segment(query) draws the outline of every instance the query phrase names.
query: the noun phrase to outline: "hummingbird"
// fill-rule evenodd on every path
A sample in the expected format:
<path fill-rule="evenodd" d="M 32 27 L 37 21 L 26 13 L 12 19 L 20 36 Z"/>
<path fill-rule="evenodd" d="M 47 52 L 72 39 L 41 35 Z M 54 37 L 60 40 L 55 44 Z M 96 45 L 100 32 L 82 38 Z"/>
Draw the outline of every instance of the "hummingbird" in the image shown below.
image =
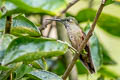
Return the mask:
<path fill-rule="evenodd" d="M 86 35 L 82 30 L 79 25 L 77 21 L 74 17 L 68 17 L 61 19 L 59 18 L 47 19 L 48 20 L 56 21 L 60 22 L 65 25 L 65 26 L 67 33 L 68 36 L 72 46 L 74 48 L 79 52 L 80 50 L 80 46 Z M 89 42 L 88 42 L 84 49 L 82 51 L 79 57 L 80 60 L 90 73 L 95 73 L 95 68 L 92 60 L 91 53 L 90 49 Z"/>

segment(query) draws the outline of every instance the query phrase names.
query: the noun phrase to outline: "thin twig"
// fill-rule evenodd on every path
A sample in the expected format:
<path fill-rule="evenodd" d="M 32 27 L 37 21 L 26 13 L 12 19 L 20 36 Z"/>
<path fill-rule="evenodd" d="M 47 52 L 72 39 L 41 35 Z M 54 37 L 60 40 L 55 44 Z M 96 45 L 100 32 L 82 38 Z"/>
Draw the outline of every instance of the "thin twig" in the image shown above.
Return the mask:
<path fill-rule="evenodd" d="M 67 7 L 59 14 L 60 15 L 56 17 L 59 17 L 68 11 L 68 9 L 69 9 L 80 0 L 73 0 L 73 1 L 69 3 Z"/>
<path fill-rule="evenodd" d="M 9 35 L 10 31 L 12 22 L 12 16 L 7 16 L 6 22 L 5 33 L 5 34 L 8 33 Z"/>
<path fill-rule="evenodd" d="M 97 12 L 96 17 L 95 16 L 92 26 L 91 24 L 91 28 L 88 33 L 84 40 L 82 42 L 80 46 L 80 48 L 79 52 L 80 52 L 82 51 L 90 38 L 91 37 L 95 27 L 97 21 L 103 9 L 104 5 L 104 4 L 106 0 L 103 0 Z M 62 77 L 64 79 L 62 80 L 66 80 L 67 77 L 71 71 L 73 67 L 76 62 L 76 61 L 80 55 L 80 53 L 79 54 L 75 54 L 72 61 L 68 66 L 65 72 Z"/>

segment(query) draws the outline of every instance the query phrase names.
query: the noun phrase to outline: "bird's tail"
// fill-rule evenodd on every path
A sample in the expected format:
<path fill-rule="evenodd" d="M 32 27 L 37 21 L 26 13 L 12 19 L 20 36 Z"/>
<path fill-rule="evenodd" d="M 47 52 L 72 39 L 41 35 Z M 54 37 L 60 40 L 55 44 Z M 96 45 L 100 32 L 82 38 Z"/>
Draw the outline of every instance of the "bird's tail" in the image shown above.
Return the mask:
<path fill-rule="evenodd" d="M 86 54 L 81 54 L 79 58 L 80 58 L 80 60 L 83 64 L 88 70 L 90 73 L 95 73 L 95 69 L 92 59 L 90 49 L 88 44 L 87 44 L 84 49 L 86 49 L 84 50 L 88 53 Z"/>

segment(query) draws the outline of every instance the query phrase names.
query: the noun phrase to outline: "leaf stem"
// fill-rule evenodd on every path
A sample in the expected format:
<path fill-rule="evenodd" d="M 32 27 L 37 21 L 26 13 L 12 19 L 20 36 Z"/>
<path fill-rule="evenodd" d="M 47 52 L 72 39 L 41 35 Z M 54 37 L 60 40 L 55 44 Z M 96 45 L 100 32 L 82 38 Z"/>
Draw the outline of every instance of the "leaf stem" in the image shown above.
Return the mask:
<path fill-rule="evenodd" d="M 92 24 L 90 29 L 87 35 L 83 41 L 82 42 L 80 46 L 80 48 L 78 52 L 80 52 L 82 51 L 90 38 L 91 37 L 94 30 L 95 26 L 102 11 L 104 7 L 104 4 L 106 0 L 102 0 L 101 4 L 98 10 L 95 18 L 94 19 L 93 24 Z M 62 80 L 66 80 L 67 77 L 71 71 L 73 67 L 76 62 L 76 61 L 80 55 L 80 53 L 79 54 L 75 54 L 72 60 L 72 61 L 68 66 L 65 72 L 62 77 L 64 79 Z"/>

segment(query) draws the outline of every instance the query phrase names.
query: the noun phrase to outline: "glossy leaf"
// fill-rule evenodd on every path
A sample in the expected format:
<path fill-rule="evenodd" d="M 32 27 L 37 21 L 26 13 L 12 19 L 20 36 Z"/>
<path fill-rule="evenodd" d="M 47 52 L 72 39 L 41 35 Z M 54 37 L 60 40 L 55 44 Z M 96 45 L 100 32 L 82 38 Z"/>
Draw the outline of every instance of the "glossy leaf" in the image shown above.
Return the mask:
<path fill-rule="evenodd" d="M 9 15 L 13 14 L 14 13 L 20 13 L 18 12 L 22 13 L 20 12 L 25 13 L 44 13 L 52 15 L 55 15 L 59 13 L 62 9 L 66 7 L 66 1 L 64 0 L 28 0 L 30 1 L 24 0 L 16 0 L 18 1 L 14 0 L 6 0 L 9 2 L 6 3 L 6 7 L 8 10 L 6 14 Z"/>
<path fill-rule="evenodd" d="M 10 69 L 8 67 L 4 66 L 0 66 L 0 71 L 4 71 Z"/>
<path fill-rule="evenodd" d="M 13 39 L 15 39 L 15 36 L 7 34 L 3 35 L 1 35 L 0 38 L 0 64 L 4 56 L 6 50 L 8 46 Z"/>
<path fill-rule="evenodd" d="M 40 59 L 35 61 L 34 61 L 31 63 L 34 68 L 41 69 L 45 69 L 45 67 L 42 60 Z"/>
<path fill-rule="evenodd" d="M 55 74 L 54 73 L 42 70 L 40 71 L 41 70 L 37 71 L 33 71 L 28 74 L 29 76 L 33 76 L 37 78 L 39 79 L 37 80 L 41 79 L 39 80 L 62 80 L 62 78 L 61 78 Z"/>
<path fill-rule="evenodd" d="M 94 65 L 97 71 L 98 70 L 99 70 L 102 64 L 102 54 L 101 54 L 99 42 L 97 37 L 94 33 L 90 39 L 90 44 L 91 48 L 90 46 L 91 50 L 91 53 L 93 60 Z"/>
<path fill-rule="evenodd" d="M 94 32 L 89 41 L 91 51 L 91 55 L 95 69 L 98 70 L 99 70 L 102 64 L 102 53 L 101 53 L 99 41 L 96 35 L 95 34 Z M 85 28 L 84 30 L 87 34 L 90 28 L 90 24 L 88 22 L 88 24 Z"/>
<path fill-rule="evenodd" d="M 31 61 L 39 59 L 43 56 L 45 57 L 56 56 L 62 55 L 66 52 L 68 48 L 67 44 L 65 44 L 61 42 L 55 41 L 57 40 L 42 38 L 32 38 L 25 36 L 26 37 L 21 37 L 16 39 L 12 41 L 7 50 L 4 58 L 2 63 L 3 65 L 8 64 L 15 62 L 24 61 L 24 62 Z"/>
<path fill-rule="evenodd" d="M 116 36 L 120 37 L 120 33 L 119 35 L 120 31 L 120 26 L 119 28 L 120 23 L 120 19 L 116 17 L 112 16 L 108 14 L 103 14 L 105 13 L 101 14 L 101 15 L 97 22 L 98 26 L 101 28 L 105 31 L 115 36 Z M 90 9 L 83 9 L 85 10 L 81 10 L 77 15 L 76 18 L 79 22 L 83 22 L 88 21 L 88 20 L 93 21 L 94 18 L 96 14 L 96 10 Z"/>
<path fill-rule="evenodd" d="M 11 30 L 11 34 L 15 35 L 19 35 L 17 36 L 22 35 L 36 36 L 40 36 L 40 33 L 38 29 L 33 23 L 23 16 L 19 16 L 21 15 L 18 16 L 14 18 L 13 17 L 13 22 Z"/>
<path fill-rule="evenodd" d="M 1 18 L 0 19 L 0 31 L 3 31 L 5 29 L 6 19 L 7 18 L 3 17 Z"/>
<path fill-rule="evenodd" d="M 36 27 L 38 26 L 36 26 L 29 20 L 25 17 L 20 15 L 15 17 L 14 17 L 12 22 L 11 29 L 10 33 L 17 36 L 21 36 L 25 35 L 32 36 L 40 36 L 41 35 L 39 29 Z M 0 25 L 1 23 L 0 27 L 0 31 L 3 31 L 5 28 L 6 23 L 6 19 L 4 16 L 1 20 L 0 18 Z"/>
<path fill-rule="evenodd" d="M 16 79 L 18 79 L 22 77 L 26 74 L 34 70 L 33 68 L 27 65 L 23 64 L 19 66 L 15 71 L 16 75 Z"/>

